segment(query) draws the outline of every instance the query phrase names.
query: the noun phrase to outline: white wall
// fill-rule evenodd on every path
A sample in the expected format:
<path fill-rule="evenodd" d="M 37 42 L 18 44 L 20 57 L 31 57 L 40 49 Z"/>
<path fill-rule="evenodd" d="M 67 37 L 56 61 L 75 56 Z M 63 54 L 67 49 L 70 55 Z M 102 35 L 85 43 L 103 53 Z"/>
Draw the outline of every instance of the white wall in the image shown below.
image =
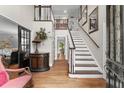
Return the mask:
<path fill-rule="evenodd" d="M 99 45 L 99 48 L 97 47 L 96 46 L 88 36 L 82 31 L 83 32 L 83 36 L 86 41 L 86 42 L 91 50 L 95 57 L 98 62 L 98 63 L 103 70 L 103 66 L 105 63 L 105 57 L 106 45 L 105 47 L 106 43 L 106 6 L 105 6 L 101 5 L 103 6 L 98 6 L 98 28 L 99 26 L 98 31 L 94 32 L 90 34 L 89 34 L 92 39 Z M 89 5 L 88 8 L 88 17 L 90 14 L 97 6 L 93 5 Z M 89 28 L 89 21 L 87 18 L 87 23 L 83 26 L 82 27 L 88 34 Z"/>
<path fill-rule="evenodd" d="M 51 22 L 41 22 L 43 23 L 37 22 L 32 21 L 34 20 L 33 15 L 34 17 L 34 6 L 32 5 L 0 5 L 0 15 L 1 15 L 13 21 L 18 24 L 23 26 L 32 31 L 31 34 L 31 41 L 33 40 L 35 36 L 35 32 L 40 30 L 40 27 L 46 28 L 46 31 L 48 35 L 48 39 L 44 41 L 40 44 L 38 50 L 39 48 L 39 52 L 50 52 L 50 64 L 48 65 L 52 66 L 54 58 L 55 57 L 51 57 L 54 56 L 53 50 L 54 48 L 54 36 L 52 32 L 53 32 L 53 23 Z M 35 46 L 32 43 L 31 48 L 31 52 L 35 52 L 34 51 Z"/>
<path fill-rule="evenodd" d="M 4 16 L 13 21 L 14 21 L 19 24 L 29 29 L 32 29 L 32 25 L 33 17 L 34 13 L 33 15 L 33 10 L 34 10 L 32 5 L 0 5 L 0 15 Z"/>
<path fill-rule="evenodd" d="M 68 35 L 68 30 L 55 30 L 55 60 L 57 60 L 57 38 L 60 37 L 64 37 L 65 39 L 65 59 L 68 60 L 68 43 L 67 39 Z"/>
<path fill-rule="evenodd" d="M 74 30 L 72 31 L 77 31 L 79 27 L 78 23 L 78 19 L 76 18 L 69 18 L 68 21 L 68 25 L 69 29 Z"/>
<path fill-rule="evenodd" d="M 49 52 L 50 56 L 49 54 L 49 63 L 50 61 L 49 66 L 52 66 L 54 62 L 54 52 L 53 54 L 54 48 L 54 36 L 53 25 L 52 21 L 46 22 L 48 21 L 44 22 L 46 21 L 42 22 L 33 22 L 33 30 L 31 34 L 31 41 L 33 41 L 35 36 L 36 36 L 36 32 L 40 30 L 41 26 L 43 28 L 45 28 L 45 33 L 46 31 L 47 35 L 48 38 L 40 43 L 38 46 L 38 49 L 40 53 Z M 31 43 L 31 52 L 34 53 L 35 51 L 35 44 Z"/>

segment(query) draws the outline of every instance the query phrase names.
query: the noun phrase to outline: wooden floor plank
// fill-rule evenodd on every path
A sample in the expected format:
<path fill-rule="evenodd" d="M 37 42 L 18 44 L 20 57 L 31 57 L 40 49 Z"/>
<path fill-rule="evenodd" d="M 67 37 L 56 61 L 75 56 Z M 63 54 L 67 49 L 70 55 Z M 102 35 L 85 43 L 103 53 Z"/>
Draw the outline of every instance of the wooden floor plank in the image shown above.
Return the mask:
<path fill-rule="evenodd" d="M 33 72 L 33 78 L 34 88 L 102 88 L 106 87 L 106 83 L 104 79 L 100 79 L 92 78 L 93 79 L 87 78 L 89 79 L 85 78 L 81 79 L 80 77 L 80 79 L 76 79 L 70 78 L 68 76 L 68 65 L 67 61 L 56 61 L 54 65 L 49 71 L 43 72 Z"/>

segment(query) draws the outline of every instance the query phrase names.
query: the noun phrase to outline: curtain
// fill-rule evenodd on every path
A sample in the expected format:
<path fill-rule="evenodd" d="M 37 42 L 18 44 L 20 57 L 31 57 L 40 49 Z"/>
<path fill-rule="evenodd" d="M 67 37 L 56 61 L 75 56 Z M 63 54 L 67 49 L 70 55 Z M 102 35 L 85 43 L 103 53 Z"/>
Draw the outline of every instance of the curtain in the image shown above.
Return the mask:
<path fill-rule="evenodd" d="M 109 17 L 110 20 L 109 27 L 110 25 L 109 30 L 110 30 L 109 33 L 110 34 L 109 37 L 110 35 L 109 39 L 109 43 L 110 43 L 109 45 L 110 49 L 109 50 L 110 54 L 109 52 L 110 56 L 109 54 L 110 59 L 111 59 L 118 62 L 122 62 L 122 57 L 121 59 L 122 54 L 121 49 L 121 30 L 122 32 L 121 28 L 120 24 L 121 26 L 121 21 L 120 23 L 121 19 L 120 10 L 120 6 L 118 5 L 115 6 L 110 6 L 110 19 Z"/>

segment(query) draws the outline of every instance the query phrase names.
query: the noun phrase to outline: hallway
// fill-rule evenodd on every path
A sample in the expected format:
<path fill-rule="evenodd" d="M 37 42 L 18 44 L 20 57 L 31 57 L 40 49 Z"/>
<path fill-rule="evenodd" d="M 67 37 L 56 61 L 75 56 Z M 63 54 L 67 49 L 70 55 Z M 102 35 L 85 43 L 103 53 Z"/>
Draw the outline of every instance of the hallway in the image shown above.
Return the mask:
<path fill-rule="evenodd" d="M 56 61 L 54 65 L 49 71 L 45 72 L 34 72 L 33 74 L 33 78 L 34 88 L 104 88 L 106 87 L 106 83 L 105 80 L 101 79 L 91 78 L 93 79 L 88 78 L 90 79 L 84 79 L 86 78 L 79 79 L 79 78 L 77 79 L 69 78 L 67 73 L 68 71 L 68 66 L 67 61 Z"/>

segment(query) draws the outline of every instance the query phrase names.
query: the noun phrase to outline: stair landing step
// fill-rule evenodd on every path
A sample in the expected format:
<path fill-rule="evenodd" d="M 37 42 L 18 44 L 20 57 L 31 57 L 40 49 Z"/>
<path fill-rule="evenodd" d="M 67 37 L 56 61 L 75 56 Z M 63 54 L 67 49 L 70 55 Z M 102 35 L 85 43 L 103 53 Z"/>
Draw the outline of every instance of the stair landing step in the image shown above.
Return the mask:
<path fill-rule="evenodd" d="M 75 67 L 99 67 L 95 64 L 75 64 Z"/>
<path fill-rule="evenodd" d="M 96 70 L 97 71 L 93 70 L 95 71 L 88 71 L 84 70 L 86 71 L 75 71 L 75 74 L 102 74 L 102 73 Z"/>

